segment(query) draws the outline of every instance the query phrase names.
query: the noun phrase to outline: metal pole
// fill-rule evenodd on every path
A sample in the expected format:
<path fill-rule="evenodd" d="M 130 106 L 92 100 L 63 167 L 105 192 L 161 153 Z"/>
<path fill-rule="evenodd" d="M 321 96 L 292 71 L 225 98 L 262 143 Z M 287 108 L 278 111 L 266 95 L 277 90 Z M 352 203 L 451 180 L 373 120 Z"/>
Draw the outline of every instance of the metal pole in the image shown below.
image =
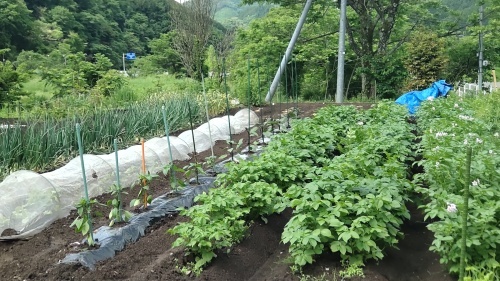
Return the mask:
<path fill-rule="evenodd" d="M 118 152 L 117 139 L 115 138 L 113 142 L 113 144 L 115 152 L 116 175 L 116 183 L 118 191 L 116 192 L 118 192 L 117 196 L 119 205 L 118 208 L 118 217 L 117 222 L 122 222 L 122 201 L 121 197 L 122 189 L 120 181 L 119 166 L 118 156 Z"/>
<path fill-rule="evenodd" d="M 122 53 L 122 59 L 123 67 L 124 75 L 126 73 L 125 58 L 125 53 Z"/>
<path fill-rule="evenodd" d="M 273 96 L 279 83 L 282 74 L 285 68 L 287 61 L 288 61 L 297 39 L 300 33 L 302 27 L 304 23 L 308 12 L 312 4 L 312 0 L 307 0 L 303 10 L 300 18 L 296 26 L 295 30 L 289 43 L 287 49 L 276 74 L 268 92 L 266 98 L 266 102 L 271 102 Z"/>
<path fill-rule="evenodd" d="M 335 102 L 338 103 L 342 103 L 344 98 L 343 94 L 344 88 L 344 74 L 345 52 L 345 43 L 346 21 L 346 10 L 347 0 L 341 0 L 340 15 L 339 37 L 338 58 L 337 82 Z"/>
<path fill-rule="evenodd" d="M 479 65 L 478 78 L 478 82 L 479 92 L 483 93 L 482 92 L 483 80 L 483 48 L 484 50 L 483 41 L 483 34 L 481 29 L 483 25 L 483 19 L 484 5 L 480 5 L 479 20 L 480 29 L 479 34 Z"/>

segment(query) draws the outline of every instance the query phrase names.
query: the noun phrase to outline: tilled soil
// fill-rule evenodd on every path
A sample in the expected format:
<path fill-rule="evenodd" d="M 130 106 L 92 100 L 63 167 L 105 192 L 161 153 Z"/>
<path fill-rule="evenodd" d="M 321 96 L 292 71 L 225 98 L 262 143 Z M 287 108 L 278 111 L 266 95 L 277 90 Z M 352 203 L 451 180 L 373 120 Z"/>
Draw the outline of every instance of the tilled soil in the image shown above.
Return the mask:
<path fill-rule="evenodd" d="M 237 281 L 248 280 L 257 281 L 272 280 L 283 281 L 301 280 L 302 274 L 318 277 L 306 280 L 341 280 L 338 276 L 338 271 L 342 269 L 337 256 L 328 254 L 318 257 L 314 265 L 306 266 L 301 274 L 293 274 L 289 267 L 288 247 L 280 242 L 282 230 L 291 216 L 291 211 L 287 210 L 283 213 L 270 216 L 267 224 L 258 220 L 252 225 L 246 238 L 227 253 L 219 253 L 217 258 L 205 269 L 199 277 L 187 276 L 179 271 L 185 260 L 184 253 L 179 249 L 171 249 L 171 244 L 176 238 L 165 232 L 187 218 L 181 216 L 171 215 L 163 218 L 147 229 L 145 235 L 136 242 L 128 245 L 113 258 L 99 263 L 93 272 L 79 265 L 66 265 L 58 264 L 68 253 L 85 250 L 81 248 L 69 246 L 72 242 L 81 241 L 83 237 L 68 226 L 76 217 L 75 211 L 65 218 L 56 221 L 45 230 L 28 240 L 0 242 L 0 280 L 129 280 L 133 281 L 146 280 L 218 280 Z M 432 235 L 421 221 L 421 216 L 418 210 L 412 208 L 412 220 L 405 223 L 403 230 L 405 237 L 398 245 L 399 249 L 387 249 L 385 259 L 379 262 L 369 262 L 365 269 L 365 278 L 355 278 L 350 280 L 378 280 L 403 281 L 408 280 L 449 281 L 457 279 L 448 275 L 445 267 L 439 264 L 439 257 L 428 250 L 432 240 Z M 155 197 L 168 192 L 169 177 L 161 174 L 152 183 L 150 192 Z M 284 111 L 287 107 L 286 103 L 260 109 L 254 108 L 258 115 L 264 119 L 277 116 L 279 110 Z M 106 224 L 109 208 L 105 206 L 98 206 L 93 213 L 96 228 Z M 299 103 L 298 107 L 300 111 L 300 117 L 309 117 L 319 108 L 326 105 L 322 103 Z M 214 154 L 219 155 L 227 154 L 228 144 L 219 140 L 214 147 Z M 248 133 L 244 132 L 232 138 L 236 141 L 242 139 L 247 143 Z M 124 202 L 128 202 L 137 194 L 136 189 L 124 197 Z M 104 203 L 112 197 L 108 193 L 97 198 L 99 202 Z M 196 154 L 198 159 L 203 159 L 211 154 L 210 150 Z M 179 168 L 188 165 L 189 161 L 175 163 Z M 363 108 L 369 108 L 370 104 L 357 104 Z M 237 108 L 230 113 L 235 114 Z M 252 143 L 257 137 L 252 137 Z"/>

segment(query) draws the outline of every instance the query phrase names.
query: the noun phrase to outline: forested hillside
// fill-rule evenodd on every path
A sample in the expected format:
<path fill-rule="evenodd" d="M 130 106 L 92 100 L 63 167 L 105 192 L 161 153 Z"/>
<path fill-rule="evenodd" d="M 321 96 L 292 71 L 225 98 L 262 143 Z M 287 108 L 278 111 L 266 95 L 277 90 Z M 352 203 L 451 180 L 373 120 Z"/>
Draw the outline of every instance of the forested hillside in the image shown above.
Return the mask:
<path fill-rule="evenodd" d="M 102 103 L 102 97 L 111 98 L 122 94 L 134 77 L 153 77 L 169 73 L 178 78 L 189 77 L 199 90 L 203 76 L 208 90 L 225 91 L 223 64 L 231 75 L 227 80 L 229 94 L 247 103 L 247 93 L 260 91 L 264 93 L 281 60 L 306 1 L 274 0 L 264 2 L 257 0 L 190 0 L 182 4 L 169 0 L 0 0 L 0 57 L 4 60 L 0 70 L 0 107 L 20 101 L 30 108 L 37 104 L 49 104 L 59 97 L 90 97 Z M 345 76 L 347 98 L 393 98 L 407 90 L 427 88 L 436 79 L 445 79 L 451 83 L 474 82 L 477 78 L 478 69 L 479 31 L 484 35 L 485 81 L 492 80 L 491 71 L 500 61 L 500 38 L 496 35 L 500 24 L 500 7 L 497 0 L 486 0 L 483 27 L 478 22 L 479 1 L 461 0 L 353 0 L 348 1 Z M 290 96 L 291 83 L 302 99 L 323 99 L 333 96 L 336 88 L 339 13 L 337 1 L 315 0 L 305 22 L 279 89 Z M 49 86 L 48 92 L 38 97 L 24 87 L 28 81 L 38 90 L 37 80 Z M 134 52 L 138 57 L 134 60 L 123 60 L 123 53 Z M 259 93 L 250 97 L 253 104 L 263 103 Z M 224 21 L 226 28 L 213 20 Z"/>
<path fill-rule="evenodd" d="M 161 33 L 169 32 L 169 18 L 168 13 L 171 5 L 175 5 L 175 1 L 169 0 L 42 0 L 0 0 L 0 49 L 10 48 L 9 57 L 11 58 L 23 50 L 31 50 L 47 54 L 61 42 L 67 43 L 73 51 L 83 51 L 89 54 L 102 53 L 116 65 L 121 61 L 122 53 L 132 51 L 142 55 L 149 52 L 148 41 L 159 37 Z"/>

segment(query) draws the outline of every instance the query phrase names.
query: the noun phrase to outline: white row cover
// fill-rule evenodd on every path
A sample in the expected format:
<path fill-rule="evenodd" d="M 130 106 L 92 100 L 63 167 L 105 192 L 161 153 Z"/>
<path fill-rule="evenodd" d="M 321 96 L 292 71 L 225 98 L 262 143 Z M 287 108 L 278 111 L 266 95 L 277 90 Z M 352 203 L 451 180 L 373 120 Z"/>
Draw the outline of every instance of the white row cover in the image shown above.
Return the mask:
<path fill-rule="evenodd" d="M 25 170 L 16 171 L 7 177 L 0 185 L 0 240 L 27 238 L 40 232 L 52 222 L 69 214 L 76 204 L 84 195 L 84 189 L 81 164 L 78 156 L 59 169 L 41 174 Z M 229 139 L 229 132 L 236 134 L 245 130 L 248 126 L 250 117 L 250 126 L 258 125 L 259 119 L 255 112 L 243 108 L 233 116 L 215 118 L 193 130 L 196 148 L 197 152 L 205 151 L 214 145 L 215 141 Z M 115 163 L 115 153 L 104 155 L 84 154 L 85 173 L 90 197 L 95 197 L 108 192 L 111 186 L 116 183 Z M 137 145 L 118 151 L 118 160 L 121 186 L 126 187 L 135 184 L 141 171 L 142 155 L 141 145 Z M 170 161 L 170 155 L 167 137 L 160 138 L 156 137 L 145 142 L 145 156 L 147 169 L 152 173 L 161 172 Z M 193 138 L 190 130 L 181 133 L 178 137 L 169 136 L 173 160 L 190 160 L 189 154 L 194 152 Z M 9 236 L 1 234 L 8 229 Z M 13 230 L 18 234 L 11 236 Z"/>

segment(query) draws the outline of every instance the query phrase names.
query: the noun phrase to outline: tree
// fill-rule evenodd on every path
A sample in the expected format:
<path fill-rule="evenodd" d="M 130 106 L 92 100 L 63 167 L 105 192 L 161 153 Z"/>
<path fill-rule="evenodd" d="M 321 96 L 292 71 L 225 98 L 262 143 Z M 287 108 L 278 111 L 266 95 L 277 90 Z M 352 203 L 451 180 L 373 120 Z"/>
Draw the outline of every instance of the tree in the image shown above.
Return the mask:
<path fill-rule="evenodd" d="M 303 6 L 301 4 L 273 8 L 264 18 L 254 20 L 245 30 L 238 30 L 233 53 L 230 60 L 231 84 L 242 102 L 247 100 L 246 95 L 248 87 L 247 68 L 247 59 L 250 59 L 252 103 L 263 102 L 258 100 L 259 96 L 264 97 L 271 80 L 279 65 L 292 35 Z M 302 94 L 314 99 L 323 99 L 325 93 L 334 83 L 330 80 L 335 77 L 331 75 L 336 63 L 336 43 L 338 26 L 331 24 L 338 21 L 338 13 L 332 1 L 317 1 L 313 4 L 295 47 L 292 57 L 293 61 L 288 64 L 280 89 L 284 90 L 288 87 L 289 95 L 292 83 L 298 88 L 303 89 Z M 257 64 L 258 62 L 261 82 L 261 93 L 257 93 Z"/>
<path fill-rule="evenodd" d="M 22 46 L 27 49 L 35 46 L 37 41 L 35 36 L 34 23 L 30 15 L 31 11 L 27 8 L 26 3 L 22 0 L 0 0 L 0 49 L 5 48 L 9 48 L 15 54 L 20 48 Z"/>
<path fill-rule="evenodd" d="M 444 47 L 444 38 L 438 38 L 437 34 L 427 29 L 419 29 L 416 33 L 414 37 L 410 40 L 406 46 L 406 55 L 405 66 L 409 74 L 409 79 L 406 84 L 406 90 L 413 90 L 426 88 L 441 77 L 449 59 L 445 56 Z"/>
<path fill-rule="evenodd" d="M 209 40 L 212 34 L 214 9 L 212 0 L 193 0 L 188 2 L 181 6 L 177 6 L 170 11 L 170 15 L 172 22 L 172 26 L 175 32 L 173 43 L 173 47 L 177 52 L 187 72 L 188 76 L 199 80 L 201 76 L 206 49 L 208 46 Z"/>
<path fill-rule="evenodd" d="M 223 80 L 223 61 L 229 58 L 230 53 L 233 49 L 236 32 L 236 28 L 229 28 L 224 31 L 216 32 L 211 44 L 207 51 L 205 64 L 208 66 L 210 87 L 217 89 L 221 89 L 222 84 Z"/>
<path fill-rule="evenodd" d="M 21 96 L 26 94 L 22 89 L 23 76 L 15 70 L 13 65 L 8 59 L 0 64 L 0 108 L 2 108 L 6 103 L 10 103 L 18 100 Z M 9 51 L 9 49 L 0 49 L 0 55 L 4 53 Z"/>

